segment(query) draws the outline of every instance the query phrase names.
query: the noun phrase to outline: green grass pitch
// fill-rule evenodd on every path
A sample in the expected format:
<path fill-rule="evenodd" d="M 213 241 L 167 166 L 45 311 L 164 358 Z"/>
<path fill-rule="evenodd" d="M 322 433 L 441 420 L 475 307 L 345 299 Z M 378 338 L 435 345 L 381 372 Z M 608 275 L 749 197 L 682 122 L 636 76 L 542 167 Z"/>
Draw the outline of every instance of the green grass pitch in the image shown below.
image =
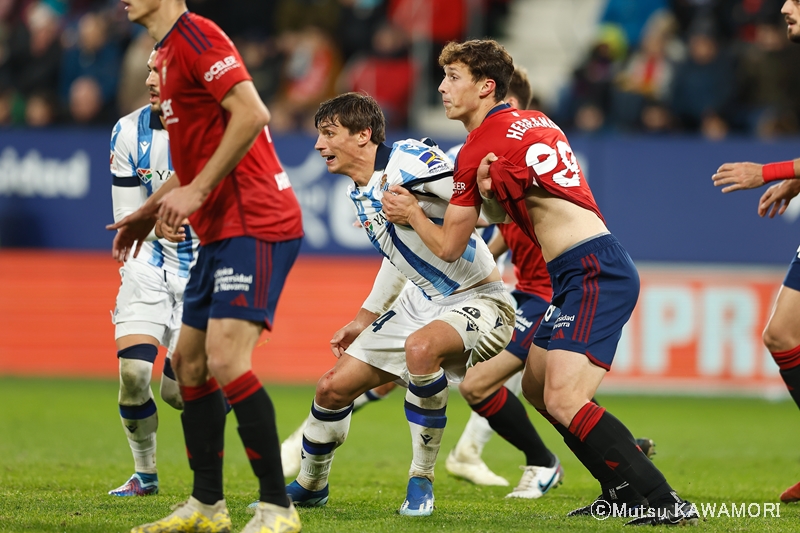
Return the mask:
<path fill-rule="evenodd" d="M 117 384 L 110 381 L 24 379 L 0 377 L 0 532 L 76 532 L 117 533 L 168 514 L 171 506 L 185 499 L 191 491 L 191 476 L 185 454 L 179 414 L 158 399 L 160 418 L 158 461 L 162 493 L 147 498 L 114 498 L 105 493 L 125 481 L 132 472 L 132 459 L 117 415 Z M 451 395 L 447 428 L 437 468 L 436 508 L 431 518 L 401 518 L 395 511 L 403 501 L 410 456 L 409 434 L 402 407 L 402 390 L 383 401 L 368 406 L 354 416 L 348 440 L 337 452 L 332 471 L 330 501 L 324 509 L 300 509 L 305 532 L 426 532 L 615 531 L 623 527 L 623 519 L 566 518 L 565 513 L 592 500 L 599 493 L 595 482 L 569 452 L 555 431 L 530 409 L 530 416 L 546 442 L 561 459 L 566 472 L 564 484 L 538 501 L 504 499 L 508 487 L 478 487 L 447 475 L 443 460 L 457 440 L 470 412 L 455 390 Z M 751 514 L 778 500 L 779 492 L 800 479 L 800 414 L 793 403 L 737 398 L 650 397 L 600 394 L 598 400 L 631 428 L 635 435 L 653 438 L 657 444 L 655 462 L 683 497 L 698 503 L 750 504 Z M 249 518 L 244 509 L 256 496 L 256 484 L 230 416 L 227 424 L 225 468 L 226 497 L 236 532 Z M 757 531 L 792 532 L 800 530 L 800 505 L 779 505 L 779 517 L 722 516 L 703 520 L 699 527 L 706 531 Z M 307 415 L 314 389 L 308 386 L 267 385 L 277 409 L 280 437 L 286 437 Z M 483 458 L 494 471 L 517 484 L 522 455 L 495 435 L 486 448 Z"/>

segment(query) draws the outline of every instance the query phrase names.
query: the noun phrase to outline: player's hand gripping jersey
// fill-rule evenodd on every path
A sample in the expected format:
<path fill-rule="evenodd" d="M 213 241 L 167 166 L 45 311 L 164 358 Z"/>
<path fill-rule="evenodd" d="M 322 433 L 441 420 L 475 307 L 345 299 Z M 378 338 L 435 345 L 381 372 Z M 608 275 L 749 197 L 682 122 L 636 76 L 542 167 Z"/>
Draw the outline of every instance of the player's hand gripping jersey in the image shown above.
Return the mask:
<path fill-rule="evenodd" d="M 450 295 L 460 289 L 466 289 L 485 279 L 496 265 L 484 241 L 475 232 L 461 258 L 451 263 L 441 260 L 430 251 L 413 228 L 389 223 L 382 212 L 382 199 L 391 185 L 402 185 L 417 197 L 423 211 L 432 223 L 441 224 L 453 190 L 453 169 L 447 157 L 438 147 L 410 139 L 394 143 L 387 160 L 386 147 L 379 147 L 375 165 L 376 169 L 368 184 L 362 187 L 350 186 L 349 195 L 355 206 L 360 221 L 375 248 L 383 255 L 403 274 L 423 291 L 428 299 L 437 300 Z"/>
<path fill-rule="evenodd" d="M 137 209 L 171 177 L 173 171 L 169 151 L 169 138 L 157 115 L 153 114 L 147 105 L 121 118 L 113 128 L 110 146 L 110 170 L 114 179 L 112 189 L 115 222 Z M 185 225 L 186 239 L 178 244 L 164 239 L 157 239 L 152 234 L 152 240 L 144 241 L 140 254 L 131 260 L 143 261 L 184 278 L 188 278 L 190 268 L 194 261 L 199 243 L 190 226 Z"/>
<path fill-rule="evenodd" d="M 525 191 L 532 186 L 538 186 L 553 195 L 564 199 L 593 212 L 602 220 L 603 219 L 574 154 L 562 130 L 540 111 L 519 110 L 503 105 L 493 109 L 480 126 L 471 132 L 457 159 L 454 179 L 455 188 L 451 204 L 462 206 L 478 206 L 482 202 L 476 180 L 478 166 L 487 153 L 492 152 L 501 159 L 491 164 L 492 189 L 508 214 L 532 240 L 538 244 L 525 204 Z"/>

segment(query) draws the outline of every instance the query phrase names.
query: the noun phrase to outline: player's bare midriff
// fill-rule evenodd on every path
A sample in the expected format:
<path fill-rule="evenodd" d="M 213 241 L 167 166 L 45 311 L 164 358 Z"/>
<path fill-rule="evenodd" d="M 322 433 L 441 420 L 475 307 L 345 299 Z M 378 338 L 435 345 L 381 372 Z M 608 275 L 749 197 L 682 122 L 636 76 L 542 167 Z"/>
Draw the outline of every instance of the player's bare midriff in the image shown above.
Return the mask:
<path fill-rule="evenodd" d="M 541 246 L 544 259 L 549 262 L 577 244 L 590 238 L 608 232 L 607 228 L 603 221 L 593 212 L 564 199 L 557 197 L 538 187 L 534 186 L 529 189 L 526 194 L 526 207 L 533 223 L 534 231 Z"/>

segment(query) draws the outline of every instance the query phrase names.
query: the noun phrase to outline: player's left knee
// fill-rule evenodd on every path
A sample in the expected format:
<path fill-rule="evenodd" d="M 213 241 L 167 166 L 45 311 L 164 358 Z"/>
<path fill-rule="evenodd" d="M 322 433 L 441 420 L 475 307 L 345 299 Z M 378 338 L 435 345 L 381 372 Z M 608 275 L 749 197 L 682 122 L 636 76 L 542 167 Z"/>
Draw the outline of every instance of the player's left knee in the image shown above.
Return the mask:
<path fill-rule="evenodd" d="M 550 389 L 546 388 L 543 397 L 548 413 L 561 423 L 568 426 L 574 416 L 587 401 L 578 397 L 570 391 L 563 389 Z"/>
<path fill-rule="evenodd" d="M 420 375 L 429 374 L 437 371 L 440 367 L 441 362 L 432 352 L 431 340 L 423 336 L 414 334 L 408 337 L 405 344 L 406 362 L 408 370 L 411 374 Z"/>

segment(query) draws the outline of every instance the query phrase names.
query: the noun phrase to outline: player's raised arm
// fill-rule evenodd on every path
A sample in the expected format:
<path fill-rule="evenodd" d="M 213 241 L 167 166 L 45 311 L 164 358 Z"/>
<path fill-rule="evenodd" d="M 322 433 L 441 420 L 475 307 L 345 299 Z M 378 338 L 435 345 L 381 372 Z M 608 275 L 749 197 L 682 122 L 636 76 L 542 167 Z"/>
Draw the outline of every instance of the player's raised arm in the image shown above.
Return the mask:
<path fill-rule="evenodd" d="M 773 163 L 763 165 L 750 162 L 726 163 L 720 166 L 716 173 L 712 177 L 715 186 L 723 186 L 722 192 L 726 193 L 740 190 L 757 188 L 767 183 L 780 180 L 793 179 L 797 177 L 798 173 L 796 169 L 800 159 Z"/>
<path fill-rule="evenodd" d="M 221 101 L 221 105 L 230 115 L 220 144 L 201 171 L 190 184 L 176 190 L 161 202 L 159 216 L 170 226 L 178 227 L 181 221 L 196 211 L 223 178 L 231 172 L 252 146 L 258 135 L 262 134 L 270 119 L 270 113 L 260 98 L 252 82 L 248 80 L 235 84 Z"/>

